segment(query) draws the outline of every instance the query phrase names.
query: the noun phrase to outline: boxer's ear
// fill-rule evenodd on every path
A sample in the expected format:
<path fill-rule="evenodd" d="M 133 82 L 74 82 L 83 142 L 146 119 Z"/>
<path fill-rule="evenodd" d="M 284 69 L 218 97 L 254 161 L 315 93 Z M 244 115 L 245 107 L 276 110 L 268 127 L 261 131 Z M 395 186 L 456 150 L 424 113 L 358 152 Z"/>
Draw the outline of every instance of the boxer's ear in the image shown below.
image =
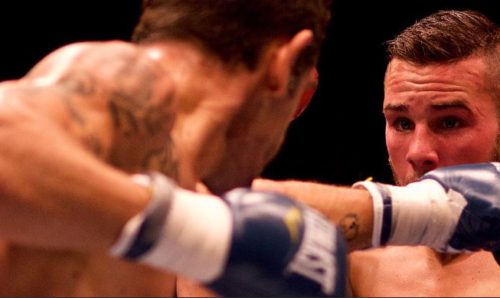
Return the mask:
<path fill-rule="evenodd" d="M 301 96 L 298 107 L 297 108 L 294 115 L 294 119 L 298 118 L 308 106 L 310 103 L 318 87 L 319 81 L 319 77 L 317 69 L 315 67 L 307 74 L 306 81 L 306 86 L 305 90 Z"/>
<path fill-rule="evenodd" d="M 292 70 L 298 58 L 305 48 L 309 46 L 313 38 L 313 34 L 311 30 L 302 30 L 293 36 L 291 39 L 284 43 L 278 45 L 270 59 L 268 66 L 268 70 L 267 83 L 272 92 L 280 96 L 284 96 L 288 90 L 288 85 Z"/>

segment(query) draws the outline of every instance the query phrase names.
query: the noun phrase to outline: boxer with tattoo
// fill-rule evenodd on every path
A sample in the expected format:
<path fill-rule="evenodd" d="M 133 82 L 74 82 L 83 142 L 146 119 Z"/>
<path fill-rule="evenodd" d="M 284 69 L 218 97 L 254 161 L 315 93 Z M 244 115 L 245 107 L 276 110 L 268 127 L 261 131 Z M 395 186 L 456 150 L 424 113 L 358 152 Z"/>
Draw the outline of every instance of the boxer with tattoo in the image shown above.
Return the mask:
<path fill-rule="evenodd" d="M 152 196 L 148 188 L 133 182 L 131 176 L 137 173 L 157 172 L 169 177 L 184 188 L 193 190 L 200 181 L 213 193 L 220 194 L 237 186 L 247 186 L 277 152 L 289 123 L 300 108 L 301 97 L 315 81 L 313 74 L 330 15 L 328 0 L 258 0 L 254 1 L 144 0 L 142 15 L 133 34 L 133 41 L 85 42 L 68 45 L 51 53 L 23 77 L 0 85 L 0 237 L 0 296 L 173 296 L 175 289 L 175 276 L 164 271 L 116 259 L 109 254 L 110 245 L 118 236 L 123 224 L 145 206 Z M 96 239 L 104 236 L 111 236 L 106 244 Z M 84 241 L 84 245 L 72 245 L 72 241 Z M 43 246 L 41 239 L 49 239 Z"/>

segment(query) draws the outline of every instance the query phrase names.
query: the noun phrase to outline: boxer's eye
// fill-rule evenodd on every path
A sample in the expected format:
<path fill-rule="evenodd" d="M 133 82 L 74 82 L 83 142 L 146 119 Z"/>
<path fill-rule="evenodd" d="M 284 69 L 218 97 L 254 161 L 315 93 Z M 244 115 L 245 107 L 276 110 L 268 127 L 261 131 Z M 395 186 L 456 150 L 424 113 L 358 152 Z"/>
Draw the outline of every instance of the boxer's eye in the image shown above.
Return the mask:
<path fill-rule="evenodd" d="M 450 129 L 459 128 L 462 126 L 462 122 L 460 119 L 453 117 L 449 117 L 442 119 L 441 124 L 442 129 Z"/>
<path fill-rule="evenodd" d="M 392 122 L 392 126 L 398 131 L 406 131 L 413 130 L 414 128 L 414 124 L 410 119 L 406 118 L 397 118 Z"/>

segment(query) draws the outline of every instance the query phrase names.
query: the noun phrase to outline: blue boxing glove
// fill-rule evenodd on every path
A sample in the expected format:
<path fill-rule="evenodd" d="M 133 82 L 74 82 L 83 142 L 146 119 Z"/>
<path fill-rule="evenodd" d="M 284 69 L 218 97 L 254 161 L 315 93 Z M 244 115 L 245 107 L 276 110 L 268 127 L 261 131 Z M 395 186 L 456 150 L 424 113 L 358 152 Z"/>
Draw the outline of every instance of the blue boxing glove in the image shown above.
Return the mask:
<path fill-rule="evenodd" d="M 374 230 L 372 242 L 373 246 L 386 245 L 426 245 L 432 247 L 441 252 L 460 252 L 475 251 L 482 249 L 493 251 L 498 263 L 500 254 L 500 163 L 485 163 L 481 164 L 463 165 L 442 168 L 429 172 L 416 182 L 403 187 L 399 187 L 369 182 L 357 182 L 354 187 L 366 187 L 374 200 Z"/>
<path fill-rule="evenodd" d="M 242 294 L 249 296 L 344 296 L 346 280 L 345 247 L 341 233 L 331 224 L 316 212 L 279 194 L 266 192 L 253 192 L 247 189 L 237 189 L 226 194 L 224 198 L 231 208 L 234 226 L 230 254 L 225 272 L 209 286 L 217 292 L 231 296 Z"/>
<path fill-rule="evenodd" d="M 460 250 L 467 250 L 474 251 L 479 249 L 483 249 L 493 251 L 496 260 L 500 265 L 500 163 L 485 163 L 477 164 L 456 166 L 435 170 L 423 176 L 423 179 L 432 179 L 438 181 L 449 193 L 451 189 L 461 194 L 467 202 L 461 214 L 454 232 L 449 242 L 450 247 Z"/>
<path fill-rule="evenodd" d="M 278 194 L 265 192 L 254 192 L 247 189 L 237 189 L 228 193 L 221 198 L 199 194 L 180 189 L 164 175 L 156 174 L 149 176 L 136 176 L 134 180 L 151 188 L 152 200 L 145 210 L 127 222 L 120 236 L 111 249 L 111 255 L 191 278 L 200 282 L 224 296 L 345 296 L 346 278 L 346 251 L 341 233 L 323 217 L 311 209 Z"/>

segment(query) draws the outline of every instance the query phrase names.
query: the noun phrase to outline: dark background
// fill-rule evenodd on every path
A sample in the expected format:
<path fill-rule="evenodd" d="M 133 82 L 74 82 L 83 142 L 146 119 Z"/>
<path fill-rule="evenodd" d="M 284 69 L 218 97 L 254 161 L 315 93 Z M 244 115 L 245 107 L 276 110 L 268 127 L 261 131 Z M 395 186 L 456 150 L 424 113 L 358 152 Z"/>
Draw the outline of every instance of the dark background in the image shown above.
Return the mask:
<path fill-rule="evenodd" d="M 384 141 L 384 120 L 381 111 L 383 96 L 383 78 L 386 61 L 383 43 L 420 18 L 440 9 L 475 9 L 481 11 L 500 24 L 500 0 L 463 0 L 375 1 L 337 0 L 333 7 L 333 18 L 318 68 L 320 75 L 320 86 L 311 104 L 301 117 L 293 122 L 288 133 L 287 141 L 280 153 L 264 172 L 264 176 L 277 179 L 301 179 L 340 184 L 349 184 L 371 176 L 382 182 L 392 182 Z M 38 61 L 54 49 L 71 42 L 89 40 L 128 39 L 140 12 L 140 0 L 34 1 L 0 1 L 0 80 L 13 79 L 22 76 Z"/>

